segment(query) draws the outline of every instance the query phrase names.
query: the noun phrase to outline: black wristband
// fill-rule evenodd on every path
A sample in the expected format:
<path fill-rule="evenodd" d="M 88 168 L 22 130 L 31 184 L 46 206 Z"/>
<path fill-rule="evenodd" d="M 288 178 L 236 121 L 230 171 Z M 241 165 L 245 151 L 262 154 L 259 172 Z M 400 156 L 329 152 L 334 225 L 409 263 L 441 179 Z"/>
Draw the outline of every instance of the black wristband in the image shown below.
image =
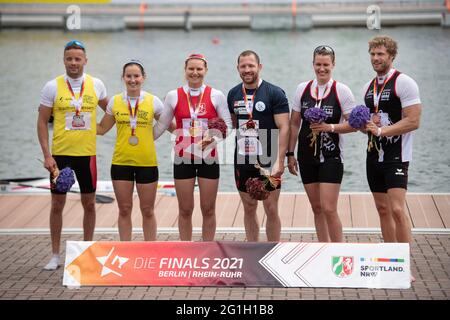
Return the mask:
<path fill-rule="evenodd" d="M 288 153 L 287 151 L 285 155 L 288 157 L 291 156 L 294 156 L 294 152 L 292 151 L 288 151 Z"/>

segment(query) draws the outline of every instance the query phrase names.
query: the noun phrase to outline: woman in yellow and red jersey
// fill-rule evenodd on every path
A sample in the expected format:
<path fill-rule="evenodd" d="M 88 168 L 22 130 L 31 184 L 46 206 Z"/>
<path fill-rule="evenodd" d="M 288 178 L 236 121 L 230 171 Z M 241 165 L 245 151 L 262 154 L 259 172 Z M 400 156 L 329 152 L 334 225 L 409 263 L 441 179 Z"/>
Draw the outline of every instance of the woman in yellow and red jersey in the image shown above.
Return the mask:
<path fill-rule="evenodd" d="M 125 241 L 131 240 L 132 232 L 132 221 L 131 217 L 133 202 L 134 183 L 136 182 L 136 187 L 140 202 L 140 207 L 143 220 L 143 231 L 145 240 L 156 240 L 157 230 L 157 224 L 154 212 L 154 206 L 158 181 L 158 172 L 156 151 L 153 136 L 153 118 L 158 119 L 163 109 L 163 105 L 160 99 L 153 95 L 141 89 L 146 76 L 143 64 L 137 60 L 131 60 L 123 66 L 122 78 L 126 86 L 126 91 L 116 95 L 111 99 L 106 109 L 106 113 L 97 127 L 97 134 L 102 135 L 109 131 L 115 123 L 118 131 L 115 148 L 112 160 L 111 175 L 114 190 L 119 208 L 118 224 L 120 240 Z"/>

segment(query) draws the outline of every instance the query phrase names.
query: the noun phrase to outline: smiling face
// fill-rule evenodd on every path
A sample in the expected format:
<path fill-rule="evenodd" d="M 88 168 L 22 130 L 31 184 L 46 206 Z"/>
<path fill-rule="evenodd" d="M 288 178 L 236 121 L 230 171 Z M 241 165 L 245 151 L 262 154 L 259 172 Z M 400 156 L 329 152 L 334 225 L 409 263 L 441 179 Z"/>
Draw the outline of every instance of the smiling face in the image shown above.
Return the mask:
<path fill-rule="evenodd" d="M 314 55 L 313 67 L 315 72 L 318 83 L 322 85 L 326 83 L 330 80 L 332 75 L 332 71 L 334 67 L 334 63 L 332 61 L 332 57 L 329 55 L 325 55 L 318 54 Z"/>
<path fill-rule="evenodd" d="M 262 68 L 262 66 L 257 59 L 252 53 L 248 55 L 240 56 L 237 68 L 240 76 L 246 88 L 251 89 L 258 87 L 259 78 L 259 74 Z"/>
<path fill-rule="evenodd" d="M 196 59 L 192 58 L 194 59 L 190 59 L 186 62 L 185 71 L 185 77 L 188 83 L 189 87 L 194 88 L 198 88 L 202 86 L 203 84 L 204 78 L 207 72 L 207 68 L 205 63 L 206 62 L 200 59 Z"/>
<path fill-rule="evenodd" d="M 385 75 L 391 68 L 393 63 L 394 57 L 388 53 L 388 52 L 385 46 L 377 46 L 379 47 L 375 47 L 371 48 L 369 52 L 370 54 L 371 63 L 374 70 L 379 75 Z"/>
<path fill-rule="evenodd" d="M 124 68 L 123 79 L 126 85 L 127 91 L 127 95 L 130 96 L 135 97 L 140 95 L 141 88 L 145 78 L 140 67 L 138 65 L 134 64 L 130 64 Z"/>
<path fill-rule="evenodd" d="M 78 78 L 82 76 L 84 71 L 84 67 L 87 63 L 86 53 L 81 49 L 74 49 L 76 48 L 64 51 L 64 55 L 63 59 L 67 75 L 71 78 Z"/>

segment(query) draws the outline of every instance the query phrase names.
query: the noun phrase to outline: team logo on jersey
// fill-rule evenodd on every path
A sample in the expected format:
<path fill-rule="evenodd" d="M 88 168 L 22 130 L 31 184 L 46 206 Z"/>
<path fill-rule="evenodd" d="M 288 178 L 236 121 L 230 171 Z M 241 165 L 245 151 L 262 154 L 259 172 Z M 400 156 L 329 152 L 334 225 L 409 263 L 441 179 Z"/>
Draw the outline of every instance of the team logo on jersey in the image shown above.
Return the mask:
<path fill-rule="evenodd" d="M 205 103 L 201 103 L 198 108 L 198 115 L 202 115 L 206 114 L 206 105 Z"/>
<path fill-rule="evenodd" d="M 264 111 L 266 107 L 264 103 L 265 102 L 259 101 L 258 101 L 255 106 L 255 109 L 260 112 Z"/>
<path fill-rule="evenodd" d="M 309 107 L 309 103 L 307 101 L 303 101 L 305 102 L 302 102 L 301 108 L 304 109 L 308 109 Z"/>

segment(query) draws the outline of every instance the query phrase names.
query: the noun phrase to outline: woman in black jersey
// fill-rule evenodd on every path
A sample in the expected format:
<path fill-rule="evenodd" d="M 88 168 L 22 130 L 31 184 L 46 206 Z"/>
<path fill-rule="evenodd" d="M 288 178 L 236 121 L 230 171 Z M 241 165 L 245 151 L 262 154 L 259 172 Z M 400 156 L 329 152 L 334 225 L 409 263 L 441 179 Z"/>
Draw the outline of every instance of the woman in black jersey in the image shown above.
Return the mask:
<path fill-rule="evenodd" d="M 342 242 L 342 225 L 337 212 L 337 205 L 343 173 L 343 139 L 342 134 L 354 131 L 345 120 L 355 105 L 355 100 L 353 94 L 347 86 L 332 79 L 332 73 L 335 63 L 335 53 L 331 47 L 323 45 L 315 49 L 313 55 L 313 66 L 316 78 L 310 81 L 301 83 L 297 88 L 291 112 L 289 148 L 287 153 L 289 170 L 292 174 L 297 175 L 299 170 L 302 181 L 313 211 L 317 236 L 320 242 Z M 327 117 L 324 122 L 316 124 L 311 123 L 304 119 L 305 111 L 311 108 L 319 108 L 323 110 Z M 298 139 L 297 154 L 298 165 L 294 155 L 294 150 Z M 316 142 L 312 141 L 313 135 L 317 137 Z"/>

